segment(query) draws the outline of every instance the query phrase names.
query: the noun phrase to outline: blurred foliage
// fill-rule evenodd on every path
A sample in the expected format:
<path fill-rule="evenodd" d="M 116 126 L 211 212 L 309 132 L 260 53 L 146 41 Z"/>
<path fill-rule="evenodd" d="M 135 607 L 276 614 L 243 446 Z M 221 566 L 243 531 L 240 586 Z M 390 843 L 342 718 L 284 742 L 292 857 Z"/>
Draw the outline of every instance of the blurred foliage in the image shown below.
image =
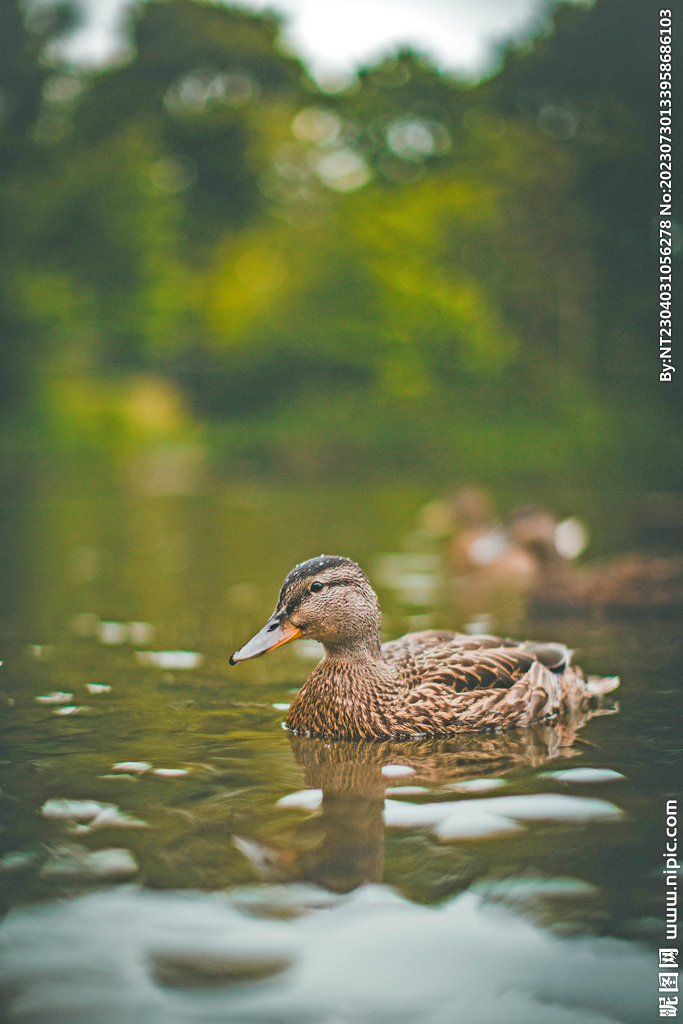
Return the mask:
<path fill-rule="evenodd" d="M 656 251 L 652 225 L 659 206 L 652 129 L 657 22 L 648 0 L 598 0 L 593 7 L 559 4 L 533 38 L 503 50 L 497 72 L 477 85 L 459 83 L 407 49 L 362 72 L 341 92 L 324 93 L 280 42 L 277 16 L 189 0 L 150 0 L 131 14 L 129 58 L 116 66 L 91 73 L 59 62 L 54 42 L 75 23 L 72 7 L 33 8 L 23 20 L 16 0 L 0 0 L 0 221 L 4 242 L 0 263 L 0 391 L 7 433 L 28 420 L 54 445 L 118 449 L 156 438 L 207 438 L 227 470 L 318 475 L 396 472 L 535 484 L 560 475 L 586 483 L 654 488 L 681 486 L 679 388 L 659 383 L 656 341 Z"/>

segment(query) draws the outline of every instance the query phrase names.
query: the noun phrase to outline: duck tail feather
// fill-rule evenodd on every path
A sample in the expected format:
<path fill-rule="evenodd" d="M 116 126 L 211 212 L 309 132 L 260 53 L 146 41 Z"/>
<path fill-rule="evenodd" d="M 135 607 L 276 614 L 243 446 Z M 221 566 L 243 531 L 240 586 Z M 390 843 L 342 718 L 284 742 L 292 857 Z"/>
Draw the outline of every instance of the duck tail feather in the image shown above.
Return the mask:
<path fill-rule="evenodd" d="M 586 682 L 586 690 L 592 696 L 601 696 L 611 692 L 619 687 L 621 679 L 617 676 L 609 677 L 604 677 L 588 676 Z"/>

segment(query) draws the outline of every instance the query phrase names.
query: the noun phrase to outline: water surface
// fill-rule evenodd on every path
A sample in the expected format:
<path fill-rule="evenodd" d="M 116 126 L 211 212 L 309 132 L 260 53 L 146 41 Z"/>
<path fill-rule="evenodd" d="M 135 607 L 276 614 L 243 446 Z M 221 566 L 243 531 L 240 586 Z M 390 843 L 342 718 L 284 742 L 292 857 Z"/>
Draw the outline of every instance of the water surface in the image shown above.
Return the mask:
<path fill-rule="evenodd" d="M 521 637 L 566 641 L 588 673 L 621 675 L 622 685 L 594 717 L 529 730 L 408 743 L 328 743 L 291 737 L 282 727 L 285 709 L 315 662 L 315 651 L 297 644 L 232 669 L 227 657 L 257 629 L 272 609 L 282 578 L 296 562 L 321 552 L 347 554 L 372 570 L 380 553 L 400 550 L 418 508 L 430 496 L 418 487 L 300 491 L 243 485 L 199 495 L 146 495 L 133 485 L 42 485 L 5 503 L 2 699 L 3 749 L 0 776 L 2 818 L 0 887 L 10 937 L 22 934 L 36 972 L 25 979 L 25 991 L 40 991 L 63 929 L 76 929 L 83 941 L 61 968 L 67 1007 L 60 1018 L 52 995 L 28 1011 L 13 1003 L 16 1020 L 119 1020 L 115 1012 L 80 1009 L 88 944 L 107 943 L 108 955 L 144 946 L 148 988 L 133 992 L 121 1013 L 173 1019 L 299 1020 L 333 1020 L 330 1000 L 345 969 L 345 928 L 375 928 L 375 950 L 365 958 L 368 985 L 384 996 L 355 991 L 357 1015 L 334 1020 L 393 1020 L 403 1004 L 406 1020 L 447 1021 L 455 975 L 437 950 L 464 956 L 467 934 L 476 945 L 499 912 L 496 977 L 503 978 L 516 944 L 537 943 L 544 949 L 531 1003 L 479 1003 L 499 1021 L 639 1020 L 654 1000 L 633 1003 L 645 974 L 648 948 L 663 944 L 661 860 L 664 800 L 675 788 L 681 635 L 668 621 L 512 623 Z M 443 803 L 471 823 L 504 797 L 544 795 L 584 799 L 553 814 L 499 815 L 509 828 L 453 836 L 438 823 Z M 586 957 L 615 955 L 613 979 L 584 978 L 586 997 L 542 993 L 570 937 L 586 942 Z M 449 606 L 437 597 L 429 608 L 401 604 L 395 593 L 380 587 L 387 635 L 399 635 L 417 619 L 448 626 Z M 290 981 L 311 969 L 313 949 L 339 935 L 340 962 L 314 997 Z M 223 912 L 239 949 L 256 949 L 251 966 L 223 948 L 207 952 L 206 938 Z M 382 948 L 394 942 L 394 961 L 411 951 L 413 1000 L 393 999 L 409 983 L 382 966 Z M 578 767 L 609 768 L 620 775 L 603 782 L 565 782 L 544 773 Z M 177 922 L 177 955 L 158 950 L 145 929 L 164 929 L 165 914 Z M 621 1003 L 612 990 L 628 961 L 633 994 Z M 457 788 L 464 780 L 502 780 L 496 790 Z M 213 995 L 201 1012 L 189 994 L 207 986 Z M 182 1009 L 155 998 L 170 990 L 185 993 Z M 195 894 L 182 913 L 173 901 L 189 889 Z M 478 1005 L 472 987 L 457 997 Z M 399 764 L 406 774 L 381 770 Z"/>

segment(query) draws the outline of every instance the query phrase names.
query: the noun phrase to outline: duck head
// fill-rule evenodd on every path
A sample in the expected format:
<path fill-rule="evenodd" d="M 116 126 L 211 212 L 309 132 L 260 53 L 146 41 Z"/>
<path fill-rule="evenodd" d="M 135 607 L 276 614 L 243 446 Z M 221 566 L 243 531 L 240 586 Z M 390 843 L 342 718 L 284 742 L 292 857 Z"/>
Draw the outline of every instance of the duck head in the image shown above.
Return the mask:
<path fill-rule="evenodd" d="M 314 639 L 324 643 L 326 657 L 338 656 L 356 659 L 380 658 L 380 612 L 377 598 L 366 575 L 356 563 L 345 557 L 321 555 L 298 565 L 288 574 L 282 586 L 275 611 L 262 629 L 230 658 L 231 664 L 254 658 L 298 638 Z"/>

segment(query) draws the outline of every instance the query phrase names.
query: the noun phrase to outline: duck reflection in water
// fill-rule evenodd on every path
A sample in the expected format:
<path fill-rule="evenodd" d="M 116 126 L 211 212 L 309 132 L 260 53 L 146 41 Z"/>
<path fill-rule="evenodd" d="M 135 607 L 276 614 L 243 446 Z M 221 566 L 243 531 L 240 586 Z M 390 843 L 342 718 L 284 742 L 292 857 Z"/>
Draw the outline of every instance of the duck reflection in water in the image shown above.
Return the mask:
<path fill-rule="evenodd" d="M 428 739 L 419 741 L 340 741 L 289 735 L 294 757 L 303 770 L 304 793 L 285 798 L 282 805 L 320 812 L 298 823 L 276 847 L 241 836 L 234 837 L 234 844 L 255 866 L 263 880 L 271 882 L 306 881 L 334 892 L 346 894 L 366 882 L 382 882 L 384 862 L 385 798 L 392 798 L 391 782 L 423 789 L 425 797 L 456 796 L 458 784 L 476 779 L 481 789 L 497 786 L 491 779 L 523 766 L 534 768 L 550 760 L 575 757 L 580 751 L 576 747 L 577 731 L 594 714 L 612 713 L 606 708 L 569 713 L 561 723 L 548 723 L 503 734 L 463 734 L 455 738 Z M 398 770 L 387 766 L 400 766 L 405 774 L 397 778 Z M 405 804 L 407 810 L 425 805 Z M 440 806 L 454 808 L 453 802 Z"/>
<path fill-rule="evenodd" d="M 292 703 L 286 719 L 296 759 L 303 766 L 307 787 L 322 791 L 321 815 L 312 826 L 323 838 L 299 852 L 270 850 L 240 837 L 235 843 L 270 877 L 309 879 L 336 891 L 348 891 L 365 881 L 379 882 L 382 876 L 386 767 L 399 761 L 419 785 L 452 781 L 466 774 L 487 774 L 518 763 L 533 764 L 565 752 L 574 743 L 576 731 L 595 709 L 600 696 L 619 684 L 616 679 L 586 679 L 580 669 L 571 666 L 571 653 L 563 644 L 541 644 L 443 631 L 417 632 L 381 646 L 379 602 L 362 568 L 348 558 L 322 555 L 296 566 L 284 581 L 274 613 L 261 631 L 231 657 L 231 664 L 257 657 L 302 636 L 322 642 L 326 653 Z M 502 818 L 489 827 L 511 831 L 519 826 Z M 481 826 L 486 833 L 488 812 L 480 807 Z M 496 736 L 501 727 L 516 731 Z"/>

